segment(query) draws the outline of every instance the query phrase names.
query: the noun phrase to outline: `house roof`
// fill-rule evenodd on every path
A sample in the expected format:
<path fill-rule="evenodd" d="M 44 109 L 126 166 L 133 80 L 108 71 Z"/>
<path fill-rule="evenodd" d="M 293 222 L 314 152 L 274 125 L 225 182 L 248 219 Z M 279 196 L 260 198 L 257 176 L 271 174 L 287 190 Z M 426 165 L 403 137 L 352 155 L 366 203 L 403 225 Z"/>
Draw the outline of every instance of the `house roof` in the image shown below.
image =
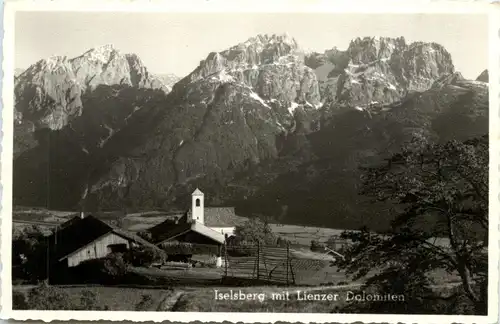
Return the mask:
<path fill-rule="evenodd" d="M 87 245 L 102 236 L 112 231 L 112 228 L 108 225 L 92 216 L 89 216 L 82 219 L 78 217 L 72 218 L 68 222 L 64 223 L 58 228 L 55 231 L 49 238 L 51 249 L 49 252 L 51 256 L 59 260 L 60 259 Z"/>
<path fill-rule="evenodd" d="M 213 230 L 206 226 L 202 224 L 195 222 L 191 225 L 191 230 L 196 232 L 213 240 L 221 244 L 225 243 L 225 237 L 223 234 Z"/>
<path fill-rule="evenodd" d="M 170 214 L 171 217 L 168 218 L 162 222 L 146 230 L 151 233 L 154 242 L 162 241 L 165 237 L 173 228 L 182 224 L 187 224 L 187 210 L 183 213 L 178 212 L 174 214 Z"/>
<path fill-rule="evenodd" d="M 188 223 L 178 224 L 169 231 L 164 234 L 162 240 L 158 241 L 157 245 L 170 240 L 174 239 L 178 236 L 186 233 L 190 231 L 195 232 L 212 240 L 218 243 L 223 244 L 225 241 L 225 236 L 222 234 L 209 228 L 201 223 L 194 222 L 192 223 Z"/>
<path fill-rule="evenodd" d="M 149 247 L 153 249 L 158 249 L 158 247 L 150 242 L 144 239 L 133 233 L 127 231 L 115 226 L 110 226 L 113 228 L 113 232 L 118 235 L 143 246 Z"/>
<path fill-rule="evenodd" d="M 112 225 L 106 223 L 90 215 L 82 219 L 76 216 L 60 226 L 49 238 L 50 245 L 53 247 L 51 252 L 53 257 L 59 260 L 66 258 L 74 252 L 91 243 L 102 236 L 111 232 L 142 245 L 157 249 L 155 245 L 143 239 L 136 235 Z"/>

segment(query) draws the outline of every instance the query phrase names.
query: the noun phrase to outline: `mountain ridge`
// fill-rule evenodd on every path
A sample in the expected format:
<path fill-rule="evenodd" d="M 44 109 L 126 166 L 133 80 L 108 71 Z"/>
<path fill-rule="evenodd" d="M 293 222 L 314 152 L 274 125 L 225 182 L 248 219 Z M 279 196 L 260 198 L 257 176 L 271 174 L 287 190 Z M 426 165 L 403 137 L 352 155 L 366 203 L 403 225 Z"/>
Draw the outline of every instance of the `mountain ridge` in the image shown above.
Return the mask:
<path fill-rule="evenodd" d="M 309 207 L 316 215 L 310 222 L 329 226 L 361 224 L 371 209 L 363 206 L 353 189 L 358 185 L 358 166 L 397 150 L 407 139 L 417 136 L 431 140 L 443 140 L 478 135 L 487 130 L 487 83 L 466 80 L 455 70 L 449 53 L 440 45 L 433 43 L 406 43 L 404 38 L 356 38 L 344 52 L 334 48 L 323 53 L 306 52 L 288 35 L 258 35 L 223 51 L 209 53 L 192 72 L 176 82 L 169 93 L 123 84 L 110 86 L 101 84 L 84 96 L 85 123 L 80 115 L 59 130 L 64 136 L 51 131 L 48 136 L 66 138 L 60 151 L 77 152 L 73 166 L 78 165 L 85 177 L 75 174 L 68 181 L 60 174 L 56 174 L 65 189 L 70 182 L 75 193 L 66 206 L 77 206 L 82 201 L 86 208 L 131 209 L 183 207 L 193 187 L 203 188 L 211 205 L 232 204 L 243 213 L 281 216 L 283 221 L 299 222 Z M 17 161 L 17 175 L 22 174 L 26 181 L 17 181 L 15 197 L 43 190 L 45 181 L 32 185 L 29 170 L 39 164 L 29 153 Z M 333 192 L 343 201 L 336 205 L 328 198 Z M 51 196 L 57 196 L 61 189 L 54 187 Z M 99 106 L 108 107 L 108 114 L 103 114 Z M 76 137 L 70 126 L 83 135 Z M 455 125 L 447 126 L 446 120 L 453 120 Z M 64 172 L 71 174 L 64 165 L 60 165 Z M 34 151 L 26 144 L 25 152 Z M 43 204 L 44 198 L 39 195 L 39 203 Z M 102 55 L 105 62 L 111 55 Z"/>
<path fill-rule="evenodd" d="M 15 78 L 16 116 L 16 121 L 20 122 L 26 119 L 35 124 L 37 128 L 61 129 L 74 119 L 82 114 L 82 96 L 87 91 L 92 90 L 99 85 L 114 85 L 119 84 L 142 88 L 161 89 L 167 92 L 171 89 L 166 88 L 159 79 L 149 73 L 138 56 L 134 54 L 123 54 L 112 45 L 108 44 L 91 49 L 80 55 L 73 58 L 65 56 L 53 56 L 40 60 L 25 70 Z"/>

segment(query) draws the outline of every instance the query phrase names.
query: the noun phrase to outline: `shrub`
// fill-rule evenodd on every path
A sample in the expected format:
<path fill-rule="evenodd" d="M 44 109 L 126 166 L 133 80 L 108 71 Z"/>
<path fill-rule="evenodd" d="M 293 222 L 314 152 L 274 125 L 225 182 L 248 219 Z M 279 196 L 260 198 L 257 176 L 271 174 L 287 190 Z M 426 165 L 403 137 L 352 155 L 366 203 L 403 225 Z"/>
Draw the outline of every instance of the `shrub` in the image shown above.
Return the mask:
<path fill-rule="evenodd" d="M 136 305 L 135 310 L 138 311 L 143 311 L 148 310 L 148 308 L 154 303 L 153 298 L 151 294 L 143 294 L 141 297 L 141 301 Z"/>
<path fill-rule="evenodd" d="M 100 302 L 97 294 L 89 290 L 85 290 L 81 291 L 79 300 L 73 298 L 66 292 L 60 288 L 48 285 L 44 282 L 31 290 L 27 296 L 20 292 L 13 292 L 13 308 L 24 310 L 28 309 L 33 310 L 107 310 L 109 308 Z"/>
<path fill-rule="evenodd" d="M 100 300 L 99 301 L 99 297 L 95 292 L 88 290 L 85 290 L 81 291 L 80 301 L 80 305 L 78 305 L 77 309 L 82 310 L 107 310 L 110 308 L 107 306 L 102 304 Z"/>
<path fill-rule="evenodd" d="M 90 283 L 111 284 L 120 283 L 127 272 L 127 266 L 121 254 L 117 253 L 113 253 L 103 258 L 87 260 L 79 264 L 76 268 L 72 270 L 73 277 L 80 283 Z"/>
<path fill-rule="evenodd" d="M 229 246 L 227 246 L 226 251 L 227 255 L 234 257 L 249 256 L 253 256 L 257 254 L 257 248 L 255 244 L 250 244 L 240 243 L 240 244 Z"/>
<path fill-rule="evenodd" d="M 30 291 L 28 295 L 27 301 L 27 305 L 28 309 L 39 310 L 73 310 L 76 308 L 71 303 L 71 298 L 66 292 L 59 288 L 48 286 L 45 282 Z"/>
<path fill-rule="evenodd" d="M 242 225 L 235 228 L 235 234 L 239 242 L 257 243 L 261 244 L 272 245 L 276 245 L 276 237 L 268 223 L 261 220 L 257 218 L 252 218 L 246 222 Z"/>
<path fill-rule="evenodd" d="M 18 310 L 25 310 L 29 309 L 29 306 L 27 302 L 26 296 L 24 293 L 17 291 L 13 291 L 12 300 L 12 305 L 13 309 Z"/>
<path fill-rule="evenodd" d="M 288 240 L 281 237 L 277 237 L 276 244 L 279 247 L 286 247 L 290 242 Z"/>
<path fill-rule="evenodd" d="M 324 245 L 320 244 L 317 240 L 313 240 L 311 241 L 310 250 L 313 251 L 324 251 Z"/>
<path fill-rule="evenodd" d="M 104 258 L 104 266 L 103 270 L 104 274 L 110 277 L 111 279 L 116 280 L 125 275 L 127 271 L 127 266 L 125 262 L 122 254 L 117 253 L 115 254 L 113 253 Z"/>
<path fill-rule="evenodd" d="M 144 267 L 148 267 L 155 263 L 163 263 L 166 258 L 165 253 L 159 249 L 156 249 L 148 247 L 144 247 L 135 247 L 128 251 L 124 256 L 125 262 L 137 267 L 141 266 Z"/>
<path fill-rule="evenodd" d="M 30 282 L 35 282 L 46 278 L 47 246 L 47 240 L 39 227 L 34 226 L 32 227 L 27 227 L 12 240 L 12 255 L 13 279 L 19 279 L 26 280 Z"/>
<path fill-rule="evenodd" d="M 152 242 L 153 240 L 152 233 L 148 231 L 140 231 L 142 232 L 138 232 L 137 235 L 145 240 L 149 242 Z"/>

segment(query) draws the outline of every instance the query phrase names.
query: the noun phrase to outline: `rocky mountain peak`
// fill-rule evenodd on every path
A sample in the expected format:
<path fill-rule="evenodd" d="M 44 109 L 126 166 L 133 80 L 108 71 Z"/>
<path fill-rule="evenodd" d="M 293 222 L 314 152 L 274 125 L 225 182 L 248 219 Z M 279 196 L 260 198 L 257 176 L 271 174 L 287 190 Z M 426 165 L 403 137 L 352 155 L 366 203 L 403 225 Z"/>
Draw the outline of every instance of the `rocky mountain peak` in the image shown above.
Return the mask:
<path fill-rule="evenodd" d="M 71 66 L 66 56 L 57 56 L 55 55 L 48 58 L 39 60 L 39 61 L 32 65 L 22 73 L 26 76 L 33 76 L 40 73 L 63 73 L 69 70 L 71 70 Z"/>
<path fill-rule="evenodd" d="M 281 34 L 271 34 L 273 35 L 265 34 L 260 34 L 254 37 L 250 38 L 242 44 L 246 44 L 245 45 L 257 43 L 265 47 L 279 44 L 287 46 L 294 49 L 297 49 L 298 45 L 296 40 L 287 33 Z"/>
<path fill-rule="evenodd" d="M 362 38 L 358 37 L 350 42 L 347 52 L 353 63 L 357 64 L 362 63 L 368 63 L 380 59 L 389 59 L 394 51 L 400 51 L 406 47 L 406 43 L 404 37 L 395 38 L 383 37 L 364 37 Z"/>
<path fill-rule="evenodd" d="M 318 78 L 322 100 L 326 103 L 324 107 L 332 112 L 346 108 L 354 108 L 358 110 L 365 110 L 374 105 L 378 106 L 398 102 L 404 98 L 409 91 L 424 91 L 430 89 L 435 81 L 454 72 L 454 68 L 450 54 L 440 45 L 435 43 L 415 42 L 408 45 L 404 37 L 393 38 L 387 37 L 359 37 L 352 40 L 345 51 L 334 48 L 323 53 L 311 53 L 305 56 L 305 64 L 315 70 Z"/>
<path fill-rule="evenodd" d="M 120 54 L 119 50 L 115 48 L 113 44 L 107 44 L 100 46 L 90 49 L 81 56 L 91 61 L 103 63 L 109 62 L 112 58 L 113 56 L 118 55 Z"/>
<path fill-rule="evenodd" d="M 77 57 L 69 59 L 65 56 L 53 56 L 39 61 L 31 66 L 15 79 L 16 110 L 20 116 L 34 122 L 36 126 L 41 128 L 60 129 L 66 125 L 72 119 L 81 115 L 83 109 L 81 95 L 87 91 L 92 91 L 101 85 L 111 86 L 116 85 L 121 85 L 141 88 L 160 89 L 166 92 L 171 91 L 159 79 L 148 71 L 139 57 L 134 54 L 123 54 L 111 44 L 106 44 L 89 50 Z"/>
<path fill-rule="evenodd" d="M 244 70 L 250 68 L 255 69 L 259 65 L 278 63 L 288 56 L 297 55 L 298 45 L 295 39 L 286 34 L 276 35 L 260 34 L 221 52 L 211 52 L 204 61 L 201 61 L 198 68 L 190 74 L 189 81 L 192 82 L 218 72 L 226 68 L 233 70 Z M 292 61 L 293 57 L 286 59 Z"/>
<path fill-rule="evenodd" d="M 67 63 L 67 57 L 65 56 L 59 56 L 55 55 L 43 60 L 38 61 L 36 65 L 39 67 L 43 67 L 45 69 L 53 69 Z"/>
<path fill-rule="evenodd" d="M 476 81 L 489 82 L 489 73 L 487 69 L 483 71 L 476 79 Z"/>
<path fill-rule="evenodd" d="M 175 89 L 165 97 L 160 91 L 135 87 L 155 87 L 156 80 L 136 54 L 123 54 L 110 45 L 95 48 L 72 60 L 57 58 L 43 60 L 16 79 L 16 119 L 26 132 L 17 131 L 19 151 L 28 149 L 16 162 L 14 196 L 18 203 L 34 201 L 44 206 L 49 204 L 47 197 L 65 197 L 62 208 L 74 208 L 79 199 L 96 200 L 103 209 L 124 208 L 153 209 L 180 204 L 194 186 L 205 187 L 218 205 L 229 203 L 254 208 L 256 213 L 274 215 L 285 207 L 294 211 L 284 217 L 302 219 L 304 214 L 320 215 L 317 223 L 339 226 L 339 218 L 346 222 L 360 214 L 358 195 L 359 166 L 399 149 L 399 145 L 416 136 L 456 138 L 487 132 L 487 86 L 484 82 L 466 81 L 455 71 L 449 54 L 438 43 L 408 43 L 402 38 L 366 37 L 354 39 L 345 50 L 333 47 L 321 53 L 304 53 L 289 35 L 258 35 L 222 51 L 210 53 L 191 74 L 178 82 L 172 77 Z M 61 130 L 49 133 L 51 140 L 31 149 L 23 137 L 31 131 L 31 123 L 22 123 L 22 119 L 36 122 L 36 126 Z M 51 194 L 47 195 L 46 176 L 51 176 Z M 52 162 L 51 174 L 47 174 L 47 151 Z M 311 201 L 322 208 L 311 211 Z M 339 205 L 338 199 L 332 200 L 332 194 L 347 203 Z M 369 211 L 362 218 L 373 218 L 373 211 Z"/>

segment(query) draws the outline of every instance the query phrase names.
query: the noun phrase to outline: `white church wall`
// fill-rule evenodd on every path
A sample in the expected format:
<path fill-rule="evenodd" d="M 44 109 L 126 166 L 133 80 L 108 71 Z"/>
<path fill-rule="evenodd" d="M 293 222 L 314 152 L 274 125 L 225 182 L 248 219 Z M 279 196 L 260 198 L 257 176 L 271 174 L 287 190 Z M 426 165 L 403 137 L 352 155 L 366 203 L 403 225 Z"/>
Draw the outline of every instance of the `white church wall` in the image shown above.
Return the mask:
<path fill-rule="evenodd" d="M 191 214 L 192 220 L 199 223 L 204 224 L 204 195 L 198 188 L 192 195 L 192 203 Z"/>

